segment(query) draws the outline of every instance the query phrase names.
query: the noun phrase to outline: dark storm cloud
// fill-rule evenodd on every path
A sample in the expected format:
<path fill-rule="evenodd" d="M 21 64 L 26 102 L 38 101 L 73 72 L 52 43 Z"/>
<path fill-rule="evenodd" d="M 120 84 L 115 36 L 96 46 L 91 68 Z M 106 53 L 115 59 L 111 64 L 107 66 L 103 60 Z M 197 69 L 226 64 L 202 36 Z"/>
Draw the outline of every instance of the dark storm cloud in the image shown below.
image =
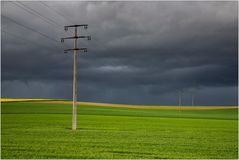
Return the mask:
<path fill-rule="evenodd" d="M 58 40 L 62 37 L 72 34 L 63 32 L 63 26 L 71 23 L 89 23 L 89 31 L 81 29 L 80 34 L 91 34 L 93 38 L 90 42 L 83 40 L 79 41 L 80 46 L 89 48 L 89 53 L 80 55 L 78 67 L 79 81 L 79 98 L 83 101 L 89 101 L 146 104 L 176 104 L 177 90 L 184 90 L 186 95 L 192 92 L 202 95 L 198 104 L 220 105 L 235 105 L 237 101 L 237 46 L 238 42 L 237 37 L 237 2 L 44 2 L 60 12 L 67 20 L 55 12 L 51 11 L 40 2 L 23 2 L 28 6 L 59 24 L 49 24 L 36 16 L 28 13 L 10 2 L 2 2 L 2 15 L 33 28 Z M 71 98 L 72 60 L 72 54 L 62 54 L 63 46 L 47 39 L 38 34 L 20 27 L 2 16 L 2 30 L 22 37 L 28 41 L 23 41 L 2 31 L 2 96 L 9 96 L 67 98 Z M 66 46 L 72 46 L 71 42 L 66 42 Z M 208 96 L 213 98 L 206 100 Z"/>

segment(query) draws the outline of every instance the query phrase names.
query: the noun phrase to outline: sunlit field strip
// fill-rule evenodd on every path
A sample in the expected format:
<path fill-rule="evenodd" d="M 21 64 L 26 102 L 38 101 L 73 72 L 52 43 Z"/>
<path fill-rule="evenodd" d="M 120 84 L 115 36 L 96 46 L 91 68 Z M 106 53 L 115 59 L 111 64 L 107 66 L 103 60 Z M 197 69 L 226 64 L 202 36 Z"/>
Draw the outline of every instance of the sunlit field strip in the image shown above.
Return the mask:
<path fill-rule="evenodd" d="M 229 109 L 238 108 L 238 106 L 159 106 L 141 105 L 136 105 L 118 104 L 102 103 L 84 102 L 77 102 L 77 104 L 88 106 L 95 106 L 110 107 L 127 108 L 144 109 L 154 109 L 171 110 L 207 110 L 224 109 Z M 70 101 L 44 101 L 40 102 L 34 102 L 37 103 L 43 103 L 60 104 L 72 104 L 72 102 Z"/>
<path fill-rule="evenodd" d="M 207 110 L 224 109 L 229 109 L 238 108 L 238 106 L 165 106 L 147 105 L 137 105 L 119 104 L 102 103 L 86 102 L 77 102 L 77 104 L 88 106 L 99 106 L 110 107 L 127 108 L 146 109 L 153 109 L 172 110 Z M 70 101 L 49 99 L 36 99 L 38 98 L 32 99 L 13 98 L 1 98 L 0 102 L 29 102 L 42 103 L 61 104 L 72 104 L 72 102 Z"/>
<path fill-rule="evenodd" d="M 34 101 L 49 101 L 54 99 L 40 99 L 36 98 L 34 99 L 30 99 L 16 98 L 2 98 L 1 97 L 0 102 L 19 102 Z"/>

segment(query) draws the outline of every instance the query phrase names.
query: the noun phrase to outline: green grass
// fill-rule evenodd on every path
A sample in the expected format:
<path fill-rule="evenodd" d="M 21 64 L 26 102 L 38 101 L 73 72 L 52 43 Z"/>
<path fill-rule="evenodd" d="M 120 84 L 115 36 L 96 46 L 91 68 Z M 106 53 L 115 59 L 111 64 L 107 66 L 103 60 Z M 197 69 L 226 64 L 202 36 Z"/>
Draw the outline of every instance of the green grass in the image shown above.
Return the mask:
<path fill-rule="evenodd" d="M 1 154 L 2 158 L 101 158 L 196 158 L 207 158 L 238 159 L 238 132 L 237 109 L 217 110 L 203 110 L 199 111 L 193 110 L 189 111 L 167 110 L 153 110 L 139 109 L 119 108 L 88 106 L 78 106 L 78 131 L 71 131 L 71 105 L 24 103 L 2 103 L 2 117 L 1 115 L 2 139 Z"/>

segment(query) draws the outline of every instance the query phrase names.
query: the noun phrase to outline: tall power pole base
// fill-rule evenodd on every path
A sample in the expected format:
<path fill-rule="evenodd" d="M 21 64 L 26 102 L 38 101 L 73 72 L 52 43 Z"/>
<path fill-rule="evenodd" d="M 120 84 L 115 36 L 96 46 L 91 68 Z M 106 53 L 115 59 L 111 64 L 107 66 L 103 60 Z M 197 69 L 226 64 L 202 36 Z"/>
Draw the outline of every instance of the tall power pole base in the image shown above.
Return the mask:
<path fill-rule="evenodd" d="M 77 48 L 77 39 L 80 38 L 87 38 L 89 40 L 92 38 L 89 36 L 77 36 L 77 27 L 84 27 L 86 30 L 88 26 L 87 24 L 82 24 L 84 25 L 76 25 L 66 26 L 64 27 L 66 32 L 69 29 L 67 28 L 73 27 L 75 28 L 75 32 L 73 37 L 71 37 L 61 38 L 61 42 L 64 42 L 65 39 L 74 39 L 74 48 L 72 49 L 68 49 L 64 50 L 64 53 L 66 53 L 73 50 L 74 52 L 73 73 L 73 100 L 72 117 L 72 130 L 76 130 L 77 128 L 77 51 L 79 50 L 85 52 L 87 52 L 87 49 L 85 48 Z"/>

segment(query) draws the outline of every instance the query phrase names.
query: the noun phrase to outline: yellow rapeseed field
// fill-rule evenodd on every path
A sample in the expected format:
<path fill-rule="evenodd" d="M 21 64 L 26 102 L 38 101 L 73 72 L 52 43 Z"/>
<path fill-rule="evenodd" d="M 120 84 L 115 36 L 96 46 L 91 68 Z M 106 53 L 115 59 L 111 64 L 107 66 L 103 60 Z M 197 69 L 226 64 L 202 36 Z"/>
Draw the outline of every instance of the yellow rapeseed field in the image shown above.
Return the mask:
<path fill-rule="evenodd" d="M 206 110 L 223 109 L 227 109 L 238 108 L 238 106 L 166 106 L 148 105 L 137 105 L 119 104 L 102 103 L 86 102 L 77 102 L 77 104 L 88 106 L 94 106 L 109 107 L 126 108 L 146 109 L 153 109 L 170 110 Z M 72 101 L 42 101 L 40 102 L 34 102 L 37 103 L 44 103 L 61 104 L 72 104 Z"/>
<path fill-rule="evenodd" d="M 166 106 L 148 105 L 138 105 L 120 104 L 101 103 L 87 102 L 77 102 L 77 104 L 88 106 L 97 106 L 108 107 L 127 108 L 146 109 L 152 109 L 171 110 L 204 110 L 221 109 L 225 109 L 238 108 L 238 106 Z M 31 99 L 13 98 L 1 98 L 0 102 L 27 102 L 42 103 L 61 104 L 72 104 L 72 101 L 57 100 L 49 99 Z"/>
<path fill-rule="evenodd" d="M 50 99 L 31 99 L 17 98 L 2 98 L 1 97 L 0 102 L 18 102 L 33 101 L 39 101 L 52 100 Z"/>

